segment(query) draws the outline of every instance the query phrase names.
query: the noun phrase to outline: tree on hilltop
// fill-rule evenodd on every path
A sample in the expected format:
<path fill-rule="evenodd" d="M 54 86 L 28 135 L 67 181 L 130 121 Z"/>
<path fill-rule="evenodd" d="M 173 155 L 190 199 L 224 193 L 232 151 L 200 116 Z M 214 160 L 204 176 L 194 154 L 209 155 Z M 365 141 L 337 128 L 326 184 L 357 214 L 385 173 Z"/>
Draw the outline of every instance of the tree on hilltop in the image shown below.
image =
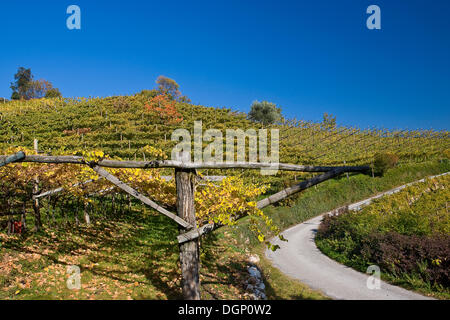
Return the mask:
<path fill-rule="evenodd" d="M 62 97 L 59 89 L 53 87 L 51 82 L 43 79 L 35 80 L 30 68 L 27 69 L 23 67 L 20 67 L 17 72 L 14 76 L 15 81 L 10 86 L 13 92 L 11 98 L 11 99 L 16 100 L 24 99 L 26 100 L 45 97 L 47 98 Z"/>
<path fill-rule="evenodd" d="M 248 119 L 253 121 L 262 123 L 264 125 L 268 125 L 282 120 L 281 108 L 277 107 L 275 103 L 264 101 L 260 102 L 255 100 L 252 104 L 250 112 L 248 114 Z"/>
<path fill-rule="evenodd" d="M 29 95 L 31 84 L 33 80 L 33 76 L 31 72 L 31 69 L 25 69 L 24 67 L 20 67 L 14 77 L 15 82 L 11 83 L 10 89 L 11 88 L 13 92 L 11 98 L 12 99 L 16 100 L 21 99 L 29 99 Z"/>
<path fill-rule="evenodd" d="M 185 103 L 190 103 L 191 101 L 188 97 L 184 96 L 182 96 L 180 91 L 179 88 L 179 84 L 174 80 L 162 75 L 161 75 L 157 78 L 156 82 L 158 86 L 157 90 L 159 94 L 167 96 L 169 99 L 174 100 Z"/>
<path fill-rule="evenodd" d="M 179 91 L 179 87 L 178 83 L 174 80 L 164 76 L 160 75 L 157 79 L 156 82 L 158 86 L 158 91 L 162 94 L 166 95 L 175 100 L 181 95 L 181 92 Z"/>

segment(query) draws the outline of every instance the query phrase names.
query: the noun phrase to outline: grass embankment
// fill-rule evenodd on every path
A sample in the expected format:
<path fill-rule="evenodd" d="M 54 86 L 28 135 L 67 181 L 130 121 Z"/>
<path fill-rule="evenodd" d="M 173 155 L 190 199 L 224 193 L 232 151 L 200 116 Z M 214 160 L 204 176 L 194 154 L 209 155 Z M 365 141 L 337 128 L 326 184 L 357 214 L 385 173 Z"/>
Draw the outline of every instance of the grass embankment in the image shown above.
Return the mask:
<path fill-rule="evenodd" d="M 394 284 L 432 296 L 450 299 L 450 216 L 448 212 L 448 203 L 450 199 L 450 192 L 449 188 L 450 176 L 446 175 L 413 185 L 397 193 L 384 198 L 378 199 L 368 206 L 358 212 L 348 212 L 339 216 L 327 217 L 319 229 L 316 240 L 317 245 L 325 254 L 342 263 L 363 272 L 371 265 L 380 266 L 382 278 Z"/>
<path fill-rule="evenodd" d="M 0 299 L 172 299 L 181 298 L 178 247 L 176 243 L 177 226 L 164 216 L 151 214 L 143 215 L 139 204 L 135 203 L 130 212 L 126 211 L 120 216 L 102 215 L 91 219 L 95 222 L 89 227 L 61 223 L 59 228 L 48 228 L 37 234 L 29 233 L 23 236 L 0 234 Z M 247 219 L 243 219 L 237 226 L 218 230 L 202 240 L 201 268 L 202 299 L 244 299 L 249 297 L 245 291 L 246 267 L 249 254 L 258 254 L 262 260 L 258 263 L 264 274 L 268 299 L 319 299 L 325 297 L 300 283 L 283 275 L 264 258 L 264 249 L 246 228 Z M 429 162 L 421 164 L 411 164 L 393 169 L 383 177 L 372 178 L 364 175 L 356 175 L 328 181 L 301 194 L 292 207 L 274 207 L 267 210 L 276 223 L 283 229 L 335 208 L 367 197 L 381 191 L 434 174 L 449 171 L 449 163 Z M 78 265 L 81 270 L 81 290 L 70 290 L 66 288 L 67 265 Z"/>

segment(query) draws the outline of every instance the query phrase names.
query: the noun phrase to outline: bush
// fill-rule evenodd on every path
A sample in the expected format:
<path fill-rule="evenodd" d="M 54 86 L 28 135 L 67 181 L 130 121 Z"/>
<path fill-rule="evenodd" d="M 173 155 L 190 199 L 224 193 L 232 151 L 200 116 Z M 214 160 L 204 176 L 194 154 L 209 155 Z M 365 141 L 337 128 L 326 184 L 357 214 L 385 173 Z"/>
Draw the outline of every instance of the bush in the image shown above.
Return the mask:
<path fill-rule="evenodd" d="M 450 149 L 447 149 L 443 151 L 443 155 L 446 159 L 450 159 Z"/>
<path fill-rule="evenodd" d="M 397 164 L 400 158 L 396 155 L 391 153 L 377 153 L 374 158 L 374 173 L 378 175 L 382 175 L 388 170 L 394 168 Z"/>
<path fill-rule="evenodd" d="M 145 99 L 150 99 L 156 97 L 159 93 L 158 91 L 153 89 L 151 90 L 144 89 L 139 93 L 137 94 L 147 98 Z"/>
<path fill-rule="evenodd" d="M 62 95 L 59 90 L 58 88 L 51 88 L 46 92 L 45 97 L 46 98 L 58 98 L 62 97 Z"/>
<path fill-rule="evenodd" d="M 442 286 L 446 288 L 450 288 L 450 235 L 421 236 L 413 235 L 403 235 L 396 232 L 382 233 L 378 232 L 363 236 L 356 227 L 349 225 L 347 220 L 353 213 L 346 213 L 340 216 L 326 216 L 319 228 L 317 235 L 318 245 L 325 253 L 339 261 L 363 271 L 370 265 L 377 264 L 384 272 L 396 275 L 406 274 L 419 276 L 424 282 Z"/>
<path fill-rule="evenodd" d="M 370 261 L 384 269 L 394 274 L 403 273 L 419 275 L 425 282 L 441 285 L 445 287 L 450 287 L 450 236 L 446 235 L 427 237 L 402 235 L 394 232 L 390 232 L 385 234 L 375 234 L 371 235 L 361 243 L 361 254 L 366 261 Z"/>

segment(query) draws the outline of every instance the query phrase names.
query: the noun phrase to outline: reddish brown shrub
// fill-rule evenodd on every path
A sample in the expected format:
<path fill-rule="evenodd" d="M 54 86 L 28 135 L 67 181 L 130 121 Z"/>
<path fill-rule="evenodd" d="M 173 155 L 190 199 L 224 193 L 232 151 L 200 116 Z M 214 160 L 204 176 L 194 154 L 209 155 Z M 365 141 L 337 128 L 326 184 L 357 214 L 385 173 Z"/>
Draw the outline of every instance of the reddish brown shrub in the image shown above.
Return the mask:
<path fill-rule="evenodd" d="M 383 234 L 373 234 L 361 242 L 361 255 L 368 261 L 370 261 L 394 273 L 401 272 L 420 274 L 424 279 L 432 283 L 442 284 L 445 288 L 450 286 L 450 235 L 437 235 L 430 237 L 402 235 L 394 232 Z M 419 264 L 423 264 L 422 269 Z"/>

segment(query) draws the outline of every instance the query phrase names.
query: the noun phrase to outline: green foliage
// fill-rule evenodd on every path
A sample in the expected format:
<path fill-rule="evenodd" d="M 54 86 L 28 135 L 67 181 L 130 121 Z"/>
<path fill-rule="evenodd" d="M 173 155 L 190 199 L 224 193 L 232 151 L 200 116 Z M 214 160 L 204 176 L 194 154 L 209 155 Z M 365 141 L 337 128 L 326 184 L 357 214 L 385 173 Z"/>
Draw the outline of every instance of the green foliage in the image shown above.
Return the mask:
<path fill-rule="evenodd" d="M 25 69 L 24 67 L 20 67 L 17 72 L 14 76 L 15 82 L 11 83 L 10 89 L 11 88 L 13 92 L 11 99 L 15 100 L 20 99 L 31 99 L 29 91 L 31 84 L 33 80 L 33 76 L 31 72 L 31 69 Z"/>
<path fill-rule="evenodd" d="M 20 94 L 16 91 L 14 91 L 11 96 L 11 99 L 14 100 L 19 100 L 20 98 Z"/>
<path fill-rule="evenodd" d="M 62 97 L 58 89 L 53 87 L 52 83 L 48 81 L 43 79 L 39 80 L 33 80 L 33 76 L 30 69 L 26 69 L 22 67 L 20 67 L 14 77 L 15 81 L 10 86 L 13 91 L 11 99 L 14 100 L 24 99 L 26 100 L 45 97 L 49 98 Z"/>
<path fill-rule="evenodd" d="M 61 98 L 62 96 L 58 88 L 50 88 L 45 94 L 45 98 Z"/>
<path fill-rule="evenodd" d="M 254 101 L 248 114 L 248 119 L 252 121 L 260 122 L 264 125 L 268 125 L 282 120 L 281 109 L 276 106 L 276 104 L 270 102 L 264 101 L 260 102 L 258 101 Z"/>
<path fill-rule="evenodd" d="M 336 128 L 336 117 L 331 114 L 325 113 L 323 114 L 322 127 L 324 130 L 328 130 Z"/>
<path fill-rule="evenodd" d="M 374 170 L 375 174 L 380 175 L 381 175 L 385 174 L 387 170 L 394 168 L 397 164 L 400 158 L 396 155 L 391 153 L 376 153 L 374 157 Z"/>
<path fill-rule="evenodd" d="M 443 152 L 443 156 L 447 159 L 450 159 L 450 149 L 445 149 Z"/>
<path fill-rule="evenodd" d="M 171 99 L 176 100 L 180 97 L 181 93 L 179 90 L 179 84 L 174 80 L 162 75 L 161 75 L 157 78 L 156 83 L 158 86 L 158 90 L 160 94 L 168 95 Z"/>
<path fill-rule="evenodd" d="M 158 90 L 152 89 L 153 90 L 148 90 L 144 89 L 138 94 L 148 99 L 154 98 L 159 94 Z"/>

